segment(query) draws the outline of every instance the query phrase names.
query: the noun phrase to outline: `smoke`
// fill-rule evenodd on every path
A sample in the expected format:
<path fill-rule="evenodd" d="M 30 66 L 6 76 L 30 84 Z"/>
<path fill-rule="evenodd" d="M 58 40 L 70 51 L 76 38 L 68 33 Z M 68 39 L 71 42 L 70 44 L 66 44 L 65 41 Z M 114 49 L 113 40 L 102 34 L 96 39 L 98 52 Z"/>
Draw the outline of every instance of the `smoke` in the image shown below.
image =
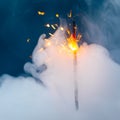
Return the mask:
<path fill-rule="evenodd" d="M 112 59 L 116 62 L 119 63 L 120 63 L 120 59 L 119 55 L 120 51 L 120 44 L 119 40 L 120 36 L 119 32 L 120 30 L 119 23 L 120 25 L 120 13 L 119 15 L 120 9 L 120 2 L 119 0 L 111 1 L 113 0 L 106 1 L 108 0 L 103 0 L 98 2 L 94 0 L 85 0 L 88 7 L 88 13 L 85 13 L 83 19 L 84 17 L 83 22 L 84 24 L 81 25 L 85 27 L 85 29 L 84 36 L 86 41 L 90 43 L 96 43 L 103 46 L 108 49 L 111 54 Z M 79 4 L 80 3 L 82 2 L 79 0 Z M 81 27 L 80 25 L 79 27 Z"/>
<path fill-rule="evenodd" d="M 25 71 L 31 74 L 34 77 L 25 77 L 21 76 L 17 78 L 7 75 L 3 75 L 0 79 L 3 83 L 1 84 L 0 93 L 0 115 L 2 120 L 21 120 L 19 119 L 28 120 L 38 119 L 47 120 L 59 120 L 63 119 L 64 120 L 68 119 L 73 120 L 99 120 L 104 119 L 108 120 L 119 119 L 120 103 L 120 97 L 119 92 L 120 80 L 119 82 L 120 74 L 119 76 L 120 70 L 120 66 L 111 60 L 108 50 L 96 44 L 87 45 L 87 43 L 83 43 L 79 48 L 78 55 L 77 77 L 79 89 L 79 107 L 80 105 L 79 111 L 75 111 L 74 97 L 73 60 L 73 55 L 70 53 L 68 48 L 64 49 L 62 45 L 65 41 L 64 32 L 59 28 L 54 35 L 48 39 L 45 38 L 45 35 L 41 35 L 37 45 L 33 52 L 32 59 L 33 57 L 33 63 L 26 63 L 24 67 Z M 44 86 L 41 84 L 37 84 L 36 79 L 42 82 Z"/>
<path fill-rule="evenodd" d="M 115 19 L 113 16 L 111 19 L 109 18 L 113 11 L 103 13 L 103 11 L 98 14 L 102 17 L 105 16 L 107 20 L 104 25 L 102 20 L 96 19 L 96 23 L 91 19 L 85 19 L 86 23 L 86 27 L 88 40 L 93 40 L 93 44 L 89 44 L 89 45 L 85 42 L 81 44 L 78 52 L 77 61 L 77 76 L 79 92 L 79 109 L 77 112 L 75 108 L 74 97 L 74 82 L 73 55 L 65 43 L 66 39 L 65 34 L 66 25 L 62 31 L 61 29 L 62 25 L 58 29 L 54 34 L 54 35 L 47 39 L 45 34 L 41 35 L 35 48 L 32 55 L 32 63 L 29 62 L 25 64 L 24 68 L 25 72 L 31 75 L 31 77 L 20 76 L 16 78 L 6 74 L 0 77 L 0 119 L 3 120 L 53 120 L 67 120 L 65 119 L 74 120 L 112 120 L 116 120 L 120 119 L 120 97 L 119 93 L 120 89 L 120 66 L 113 61 L 113 56 L 118 56 L 119 61 L 119 48 L 116 49 L 116 43 L 113 42 L 113 39 L 118 40 L 119 36 L 119 29 L 117 25 L 118 23 L 118 14 Z M 118 10 L 117 5 L 119 8 L 119 1 L 116 0 L 114 3 L 112 1 L 106 2 L 101 6 L 100 11 L 101 11 L 102 7 L 104 11 L 108 3 Z M 116 33 L 112 34 L 111 35 L 109 31 L 113 30 L 114 25 L 116 28 Z M 92 5 L 92 1 L 89 0 L 89 6 Z M 113 21 L 114 24 L 110 25 Z M 107 46 L 108 49 L 104 48 Z M 111 15 L 116 15 L 114 13 Z M 111 28 L 109 30 L 108 26 Z M 110 40 L 112 42 L 107 42 Z M 95 17 L 98 18 L 98 16 Z"/>

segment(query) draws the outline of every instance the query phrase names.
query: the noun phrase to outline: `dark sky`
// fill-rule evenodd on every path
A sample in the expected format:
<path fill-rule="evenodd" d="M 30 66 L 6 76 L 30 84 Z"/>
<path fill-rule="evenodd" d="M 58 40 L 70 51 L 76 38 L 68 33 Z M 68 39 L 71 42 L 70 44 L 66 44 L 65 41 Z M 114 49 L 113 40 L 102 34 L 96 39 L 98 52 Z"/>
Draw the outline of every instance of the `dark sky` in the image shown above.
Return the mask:
<path fill-rule="evenodd" d="M 94 20 L 99 17 L 98 16 L 102 6 L 104 2 L 104 0 L 92 0 L 91 5 L 85 2 L 90 0 L 11 0 L 0 0 L 0 75 L 4 74 L 5 73 L 16 76 L 23 73 L 23 67 L 26 61 L 31 61 L 30 55 L 31 55 L 34 48 L 40 35 L 43 33 L 53 32 L 53 31 L 49 29 L 44 27 L 45 24 L 48 23 L 54 24 L 55 23 L 59 24 L 59 19 L 55 17 L 55 13 L 59 13 L 60 17 L 65 18 L 68 13 L 72 10 L 74 15 L 80 14 L 79 20 L 79 24 L 81 27 L 80 31 L 81 30 L 84 34 L 84 29 L 83 31 L 84 26 L 80 18 L 85 15 L 92 16 L 90 17 Z M 40 16 L 36 13 L 40 10 L 45 12 L 45 16 Z M 31 39 L 29 43 L 27 43 L 27 39 Z"/>

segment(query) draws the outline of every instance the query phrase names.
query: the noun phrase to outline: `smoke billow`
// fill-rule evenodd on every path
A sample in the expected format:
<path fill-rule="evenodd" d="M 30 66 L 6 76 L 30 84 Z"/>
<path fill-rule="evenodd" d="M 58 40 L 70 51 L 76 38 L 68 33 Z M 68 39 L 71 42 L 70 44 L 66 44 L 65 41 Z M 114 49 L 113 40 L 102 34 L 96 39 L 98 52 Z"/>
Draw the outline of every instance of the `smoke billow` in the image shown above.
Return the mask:
<path fill-rule="evenodd" d="M 61 25 L 52 37 L 47 39 L 45 34 L 41 35 L 35 48 L 32 55 L 32 63 L 29 62 L 25 64 L 24 69 L 26 73 L 31 74 L 31 77 L 27 77 L 21 76 L 16 78 L 6 74 L 0 77 L 0 119 L 3 120 L 40 120 L 67 120 L 65 119 L 74 120 L 112 120 L 116 120 L 120 119 L 120 97 L 119 93 L 120 89 L 120 66 L 112 60 L 110 51 L 104 47 L 94 43 L 89 45 L 85 42 L 81 44 L 77 56 L 77 72 L 76 77 L 78 81 L 79 99 L 79 110 L 77 111 L 75 110 L 74 97 L 74 76 L 73 55 L 70 51 L 66 44 L 65 31 L 61 29 Z M 99 26 L 92 21 L 86 21 L 88 29 L 88 38 L 91 39 L 102 41 L 102 39 L 107 41 L 110 39 L 106 35 L 107 27 Z M 111 4 L 116 6 L 118 1 L 116 0 L 115 3 L 110 2 Z M 89 1 L 89 5 L 91 5 L 93 1 Z M 104 2 L 104 6 L 106 6 L 108 2 Z M 94 33 L 95 30 L 98 33 Z M 40 81 L 40 84 L 37 82 Z M 113 37 L 112 36 L 111 41 Z"/>
<path fill-rule="evenodd" d="M 19 120 L 20 119 L 28 120 L 39 119 L 47 120 L 50 119 L 54 120 L 57 119 L 67 119 L 74 120 L 72 119 L 80 120 L 78 119 L 87 120 L 96 120 L 107 119 L 111 120 L 119 118 L 120 102 L 119 87 L 120 83 L 119 79 L 120 77 L 119 72 L 120 74 L 120 66 L 112 61 L 110 57 L 109 52 L 104 48 L 98 45 L 94 44 L 88 45 L 84 42 L 80 47 L 78 55 L 77 77 L 79 89 L 79 104 L 80 106 L 79 111 L 75 111 L 74 98 L 74 87 L 73 82 L 74 84 L 73 73 L 73 56 L 68 50 L 63 48 L 62 44 L 65 39 L 64 35 L 64 31 L 58 29 L 54 35 L 54 36 L 48 39 L 45 39 L 45 35 L 41 36 L 35 49 L 33 53 L 33 63 L 26 63 L 25 68 L 24 66 L 26 72 L 31 73 L 33 77 L 23 77 L 21 76 L 17 78 L 12 77 L 8 75 L 3 75 L 0 80 L 4 82 L 1 84 L 0 95 L 0 107 L 1 105 L 0 115 L 2 120 L 15 119 Z M 42 81 L 45 86 L 36 83 L 35 79 Z M 42 67 L 45 65 L 46 67 Z"/>
<path fill-rule="evenodd" d="M 82 24 L 85 28 L 84 36 L 86 41 L 90 43 L 96 43 L 103 46 L 108 49 L 111 54 L 112 59 L 116 62 L 119 63 L 120 63 L 120 59 L 119 55 L 120 51 L 120 41 L 119 43 L 120 33 L 119 35 L 120 27 L 119 28 L 120 21 L 119 23 L 120 19 L 120 2 L 119 0 L 111 1 L 113 0 L 106 1 L 108 0 L 103 0 L 100 2 L 98 2 L 94 0 L 85 0 L 88 7 L 88 13 L 85 14 L 88 14 L 83 17 L 84 18 L 83 23 L 85 24 Z M 79 4 L 81 1 L 79 0 Z"/>

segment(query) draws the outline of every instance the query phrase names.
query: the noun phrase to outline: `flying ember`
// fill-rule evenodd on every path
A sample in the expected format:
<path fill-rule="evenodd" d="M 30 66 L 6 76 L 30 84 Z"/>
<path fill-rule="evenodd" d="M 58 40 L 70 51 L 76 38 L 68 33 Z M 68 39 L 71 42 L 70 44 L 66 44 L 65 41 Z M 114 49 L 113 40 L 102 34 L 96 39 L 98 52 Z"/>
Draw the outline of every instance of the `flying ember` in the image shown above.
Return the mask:
<path fill-rule="evenodd" d="M 45 15 L 45 12 L 41 11 L 38 11 L 38 15 Z"/>

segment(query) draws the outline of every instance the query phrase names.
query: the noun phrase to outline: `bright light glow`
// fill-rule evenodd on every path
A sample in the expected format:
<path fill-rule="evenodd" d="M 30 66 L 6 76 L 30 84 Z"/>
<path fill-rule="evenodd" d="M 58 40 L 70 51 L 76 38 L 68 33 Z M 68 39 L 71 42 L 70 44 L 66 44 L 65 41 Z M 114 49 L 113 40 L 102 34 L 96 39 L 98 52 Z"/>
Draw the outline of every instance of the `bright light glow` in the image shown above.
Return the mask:
<path fill-rule="evenodd" d="M 51 45 L 51 41 L 47 39 L 45 39 L 45 47 L 49 47 Z"/>
<path fill-rule="evenodd" d="M 59 29 L 63 31 L 65 29 L 63 27 L 59 27 L 61 28 Z"/>
<path fill-rule="evenodd" d="M 66 39 L 68 40 L 68 47 L 74 52 L 78 51 L 79 47 L 77 41 L 73 36 L 72 34 L 70 37 L 71 38 Z"/>

